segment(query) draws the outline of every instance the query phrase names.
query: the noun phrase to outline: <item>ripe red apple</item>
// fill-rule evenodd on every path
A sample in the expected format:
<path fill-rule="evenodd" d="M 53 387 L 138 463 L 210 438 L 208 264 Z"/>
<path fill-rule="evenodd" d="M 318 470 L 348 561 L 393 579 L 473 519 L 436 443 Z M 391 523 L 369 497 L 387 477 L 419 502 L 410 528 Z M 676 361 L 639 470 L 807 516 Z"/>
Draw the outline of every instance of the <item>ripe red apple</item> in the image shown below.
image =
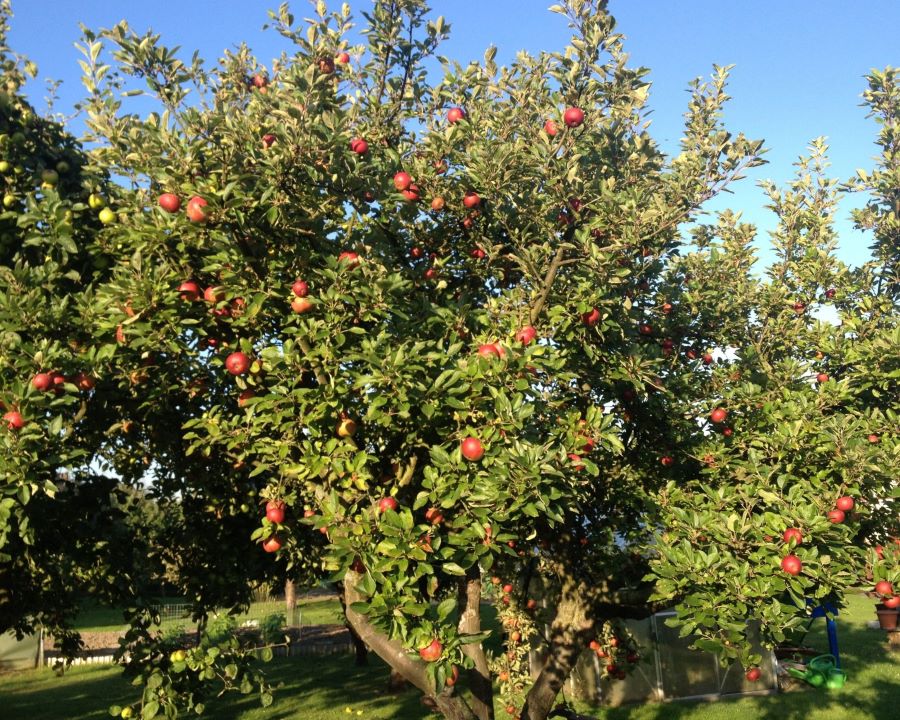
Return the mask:
<path fill-rule="evenodd" d="M 67 380 L 64 374 L 57 371 L 55 371 L 50 374 L 52 387 L 57 394 L 64 392 L 64 386 Z"/>
<path fill-rule="evenodd" d="M 225 365 L 228 372 L 233 375 L 237 376 L 245 374 L 250 369 L 250 360 L 248 356 L 242 352 L 238 351 L 231 354 L 226 358 Z"/>
<path fill-rule="evenodd" d="M 888 598 L 883 598 L 882 603 L 887 609 L 893 609 L 900 608 L 900 595 L 899 595 Z"/>
<path fill-rule="evenodd" d="M 225 298 L 224 292 L 221 287 L 207 287 L 203 295 L 205 301 L 212 304 L 216 304 L 224 300 Z"/>
<path fill-rule="evenodd" d="M 464 119 L 466 115 L 465 111 L 459 107 L 454 107 L 449 110 L 447 114 L 447 119 L 450 124 L 455 124 L 460 121 Z"/>
<path fill-rule="evenodd" d="M 436 662 L 441 656 L 443 649 L 442 643 L 437 639 L 433 639 L 429 645 L 419 650 L 419 654 L 422 660 L 426 662 Z"/>
<path fill-rule="evenodd" d="M 11 410 L 5 413 L 2 417 L 3 422 L 7 425 L 8 429 L 17 431 L 24 427 L 25 423 L 24 419 L 18 411 Z"/>
<path fill-rule="evenodd" d="M 579 107 L 570 107 L 565 110 L 563 118 L 566 125 L 570 128 L 575 128 L 581 125 L 584 120 L 584 113 Z"/>
<path fill-rule="evenodd" d="M 876 594 L 883 595 L 893 595 L 893 590 L 892 583 L 883 580 L 876 583 L 874 590 Z"/>
<path fill-rule="evenodd" d="M 420 190 L 418 185 L 414 183 L 411 183 L 408 188 L 402 191 L 402 193 L 407 202 L 417 202 L 420 198 Z"/>
<path fill-rule="evenodd" d="M 193 281 L 187 281 L 180 284 L 178 288 L 178 291 L 182 300 L 193 302 L 200 298 L 201 292 L 199 285 Z"/>
<path fill-rule="evenodd" d="M 793 540 L 795 544 L 800 545 L 803 539 L 802 533 L 799 529 L 795 528 L 789 528 L 784 531 L 783 535 L 783 539 L 785 543 L 789 543 Z"/>
<path fill-rule="evenodd" d="M 480 205 L 481 199 L 479 195 L 474 191 L 466 191 L 463 201 L 463 205 L 468 209 L 472 209 Z"/>
<path fill-rule="evenodd" d="M 667 302 L 662 305 L 662 312 L 665 314 L 670 314 L 673 308 L 673 304 Z"/>
<path fill-rule="evenodd" d="M 638 328 L 641 335 L 648 336 L 652 334 L 653 330 L 652 326 L 648 323 L 641 323 Z"/>
<path fill-rule="evenodd" d="M 558 127 L 556 122 L 552 120 L 547 120 L 544 125 L 544 130 L 548 136 L 553 137 L 557 135 L 558 131 Z"/>
<path fill-rule="evenodd" d="M 341 52 L 335 57 L 335 62 L 341 65 L 347 65 L 350 61 L 350 57 L 349 53 L 345 52 Z"/>
<path fill-rule="evenodd" d="M 268 85 L 268 79 L 264 75 L 260 74 L 256 74 L 252 76 L 251 81 L 252 86 L 259 89 L 264 88 Z"/>
<path fill-rule="evenodd" d="M 425 520 L 429 522 L 434 525 L 440 524 L 444 519 L 444 517 L 440 509 L 436 507 L 431 507 L 426 511 L 425 516 Z"/>
<path fill-rule="evenodd" d="M 291 307 L 294 312 L 298 314 L 306 313 L 314 307 L 313 303 L 308 298 L 302 297 L 294 297 L 291 303 Z"/>
<path fill-rule="evenodd" d="M 834 288 L 830 288 L 825 291 L 825 295 L 826 299 L 832 299 L 835 297 L 836 291 Z"/>
<path fill-rule="evenodd" d="M 309 292 L 309 288 L 308 284 L 304 281 L 298 278 L 292 285 L 291 288 L 292 293 L 297 297 L 306 297 Z"/>
<path fill-rule="evenodd" d="M 378 504 L 378 508 L 381 513 L 385 512 L 389 510 L 397 511 L 398 504 L 395 498 L 390 496 L 387 496 L 380 499 Z"/>
<path fill-rule="evenodd" d="M 536 332 L 535 328 L 529 325 L 518 330 L 515 336 L 515 340 L 525 345 L 530 344 L 536 337 Z"/>
<path fill-rule="evenodd" d="M 240 393 L 238 397 L 238 403 L 239 407 L 244 407 L 249 399 L 256 397 L 255 392 L 250 389 L 246 389 Z"/>
<path fill-rule="evenodd" d="M 270 147 L 275 143 L 277 139 L 275 135 L 270 133 L 267 133 L 262 136 L 262 141 L 264 149 L 268 149 Z"/>
<path fill-rule="evenodd" d="M 867 438 L 869 443 L 874 444 L 880 443 L 880 439 L 879 435 L 872 433 L 874 434 L 869 434 Z"/>
<path fill-rule="evenodd" d="M 718 424 L 723 422 L 727 417 L 727 410 L 720 407 L 716 407 L 710 414 L 710 419 L 713 423 Z"/>
<path fill-rule="evenodd" d="M 182 205 L 179 197 L 172 193 L 164 193 L 159 196 L 158 201 L 159 206 L 167 213 L 174 213 L 178 211 Z"/>
<path fill-rule="evenodd" d="M 353 138 L 350 143 L 350 147 L 353 152 L 359 155 L 363 155 L 367 153 L 369 148 L 367 141 L 361 138 Z"/>
<path fill-rule="evenodd" d="M 839 524 L 844 522 L 845 518 L 845 512 L 841 510 L 837 509 L 833 509 L 827 513 L 828 520 L 834 524 Z"/>
<path fill-rule="evenodd" d="M 207 201 L 203 198 L 199 196 L 192 196 L 187 204 L 186 213 L 188 218 L 191 222 L 200 223 L 206 222 L 208 218 L 208 212 L 205 208 L 207 207 Z"/>
<path fill-rule="evenodd" d="M 805 303 L 801 302 L 802 301 L 798 301 L 793 303 L 792 308 L 796 314 L 801 314 L 805 311 L 806 307 Z"/>
<path fill-rule="evenodd" d="M 285 504 L 281 501 L 273 500 L 266 503 L 266 517 L 271 523 L 280 524 L 284 522 L 285 514 Z"/>
<path fill-rule="evenodd" d="M 755 682 L 760 679 L 762 674 L 760 669 L 757 667 L 753 667 L 746 672 L 745 676 L 747 680 L 751 682 Z"/>
<path fill-rule="evenodd" d="M 272 535 L 267 539 L 263 542 L 262 547 L 264 551 L 268 553 L 272 553 L 276 552 L 282 548 L 283 544 L 281 539 L 276 535 Z"/>
<path fill-rule="evenodd" d="M 723 428 L 722 433 L 724 437 L 728 438 L 732 437 L 734 430 L 730 427 L 727 427 Z"/>
<path fill-rule="evenodd" d="M 457 683 L 459 676 L 459 671 L 456 665 L 452 665 L 450 675 L 446 679 L 445 684 L 449 687 L 453 687 Z"/>
<path fill-rule="evenodd" d="M 588 312 L 582 314 L 581 319 L 584 324 L 590 327 L 594 327 L 598 323 L 601 318 L 600 311 L 595 307 Z"/>
<path fill-rule="evenodd" d="M 502 588 L 503 593 L 507 594 L 511 594 L 512 593 L 514 588 L 512 584 L 504 584 Z"/>
<path fill-rule="evenodd" d="M 95 388 L 95 379 L 88 374 L 83 372 L 78 372 L 73 379 L 74 384 L 82 391 L 86 392 Z"/>
<path fill-rule="evenodd" d="M 665 455 L 660 458 L 660 462 L 663 467 L 670 467 L 674 464 L 674 460 L 671 456 Z"/>
<path fill-rule="evenodd" d="M 481 442 L 478 438 L 470 436 L 464 439 L 461 444 L 461 452 L 464 458 L 474 462 L 479 460 L 483 457 L 484 449 Z"/>
<path fill-rule="evenodd" d="M 817 382 L 821 384 L 824 383 L 829 382 L 827 381 L 831 378 L 825 373 L 819 373 L 816 377 Z"/>
<path fill-rule="evenodd" d="M 843 496 L 838 498 L 835 504 L 837 508 L 842 511 L 847 512 L 851 511 L 854 507 L 855 503 L 853 498 L 849 496 Z"/>
<path fill-rule="evenodd" d="M 713 361 L 713 356 L 709 353 L 704 353 L 702 357 L 702 362 L 706 365 L 710 365 Z"/>
<path fill-rule="evenodd" d="M 781 562 L 781 567 L 784 572 L 796 576 L 802 571 L 802 562 L 798 556 L 790 554 L 784 557 Z"/>
<path fill-rule="evenodd" d="M 575 453 L 568 453 L 567 456 L 576 470 L 583 470 L 585 466 L 582 460 L 581 456 Z"/>
<path fill-rule="evenodd" d="M 486 257 L 486 253 L 483 249 L 479 248 L 475 248 L 470 252 L 470 256 L 476 259 L 483 259 Z"/>
<path fill-rule="evenodd" d="M 393 181 L 396 189 L 401 192 L 408 189 L 412 181 L 411 176 L 402 170 L 394 175 Z"/>
<path fill-rule="evenodd" d="M 534 610 L 536 609 L 538 605 L 537 601 L 533 598 L 529 598 L 526 603 L 526 609 L 529 610 Z"/>
<path fill-rule="evenodd" d="M 49 390 L 52 385 L 52 379 L 49 373 L 37 373 L 32 380 L 32 386 L 37 390 L 43 392 Z"/>
<path fill-rule="evenodd" d="M 359 265 L 360 261 L 358 253 L 351 251 L 344 251 L 339 254 L 338 259 L 338 263 L 346 263 L 349 267 L 354 268 Z"/>
<path fill-rule="evenodd" d="M 497 343 L 487 343 L 479 346 L 478 350 L 478 354 L 482 357 L 489 359 L 502 358 L 504 354 L 503 350 Z"/>

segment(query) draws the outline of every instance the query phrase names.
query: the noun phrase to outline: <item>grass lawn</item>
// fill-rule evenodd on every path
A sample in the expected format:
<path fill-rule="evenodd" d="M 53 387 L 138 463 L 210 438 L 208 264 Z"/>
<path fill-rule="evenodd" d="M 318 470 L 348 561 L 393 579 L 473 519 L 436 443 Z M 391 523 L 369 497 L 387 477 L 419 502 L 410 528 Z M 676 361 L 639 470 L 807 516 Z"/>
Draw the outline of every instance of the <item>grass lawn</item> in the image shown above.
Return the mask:
<path fill-rule="evenodd" d="M 609 720 L 887 720 L 900 717 L 900 650 L 888 655 L 881 632 L 865 629 L 866 621 L 874 618 L 873 601 L 862 597 L 851 597 L 849 610 L 839 620 L 839 634 L 843 663 L 849 679 L 843 689 L 835 691 L 813 690 L 771 696 L 724 700 L 718 702 L 653 704 L 605 710 L 581 710 Z M 386 695 L 387 668 L 375 658 L 370 668 L 356 668 L 350 655 L 316 657 L 301 657 L 274 660 L 268 667 L 273 681 L 284 683 L 273 706 L 263 710 L 255 697 L 231 696 L 208 704 L 207 717 L 225 720 L 334 720 L 358 717 L 367 720 L 411 720 L 432 717 L 419 703 L 418 693 L 412 691 L 397 695 Z M 135 691 L 122 679 L 117 669 L 105 665 L 72 669 L 61 679 L 49 671 L 30 671 L 0 677 L 0 696 L 3 700 L 2 717 L 36 720 L 107 719 L 106 707 L 135 697 Z M 823 621 L 817 621 L 815 629 L 805 643 L 826 650 Z M 498 702 L 498 718 L 506 717 Z"/>

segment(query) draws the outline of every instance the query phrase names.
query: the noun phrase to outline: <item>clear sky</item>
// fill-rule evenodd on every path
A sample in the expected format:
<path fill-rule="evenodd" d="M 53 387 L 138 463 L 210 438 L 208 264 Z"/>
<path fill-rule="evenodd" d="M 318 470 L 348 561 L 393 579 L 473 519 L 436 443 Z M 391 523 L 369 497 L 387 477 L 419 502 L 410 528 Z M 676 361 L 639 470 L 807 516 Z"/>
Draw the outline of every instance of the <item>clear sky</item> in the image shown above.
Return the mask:
<path fill-rule="evenodd" d="M 865 74 L 871 69 L 900 64 L 900 0 L 693 0 L 611 0 L 610 5 L 634 64 L 651 68 L 652 133 L 667 151 L 677 148 L 689 79 L 710 73 L 712 64 L 735 64 L 729 91 L 733 98 L 725 116 L 729 129 L 767 140 L 769 164 L 757 170 L 717 206 L 731 206 L 760 227 L 759 244 L 765 247 L 773 216 L 762 208 L 766 201 L 753 180 L 767 177 L 781 183 L 791 177 L 793 163 L 811 139 L 822 134 L 830 140 L 833 175 L 845 180 L 859 167 L 871 168 L 876 127 L 859 104 Z M 81 96 L 79 54 L 72 45 L 80 38 L 79 21 L 92 28 L 108 27 L 124 18 L 139 32 L 152 27 L 169 45 L 181 45 L 186 61 L 195 48 L 210 62 L 225 49 L 245 40 L 266 65 L 284 48 L 284 41 L 274 31 L 262 32 L 267 8 L 278 5 L 278 0 L 155 0 L 13 0 L 12 47 L 38 63 L 42 77 L 63 80 L 57 109 L 66 113 Z M 481 58 L 487 45 L 498 46 L 497 62 L 509 61 L 518 50 L 562 49 L 569 35 L 563 18 L 546 12 L 551 0 L 432 0 L 434 15 L 443 15 L 452 25 L 451 37 L 440 53 L 463 62 Z M 847 215 L 851 200 L 843 202 L 839 220 L 841 258 L 855 264 L 867 258 L 868 237 L 851 230 Z M 28 88 L 33 102 L 42 108 L 45 86 L 37 83 Z M 307 12 L 306 0 L 294 0 L 290 6 L 298 18 Z M 354 11 L 370 8 L 372 0 L 349 0 Z M 339 0 L 329 0 L 329 6 L 339 8 Z"/>

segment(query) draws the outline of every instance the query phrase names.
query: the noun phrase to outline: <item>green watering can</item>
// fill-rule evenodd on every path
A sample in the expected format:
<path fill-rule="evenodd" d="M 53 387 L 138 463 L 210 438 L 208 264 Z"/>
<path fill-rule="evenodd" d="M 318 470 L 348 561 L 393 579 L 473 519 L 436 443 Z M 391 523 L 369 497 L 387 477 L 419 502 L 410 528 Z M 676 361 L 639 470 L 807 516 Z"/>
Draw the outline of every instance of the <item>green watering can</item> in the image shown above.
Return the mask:
<path fill-rule="evenodd" d="M 814 687 L 825 687 L 829 689 L 837 689 L 842 688 L 846 680 L 846 674 L 841 670 L 837 668 L 834 656 L 830 655 L 822 655 L 814 658 L 808 663 L 805 670 L 790 667 L 786 670 L 793 677 L 803 680 Z"/>

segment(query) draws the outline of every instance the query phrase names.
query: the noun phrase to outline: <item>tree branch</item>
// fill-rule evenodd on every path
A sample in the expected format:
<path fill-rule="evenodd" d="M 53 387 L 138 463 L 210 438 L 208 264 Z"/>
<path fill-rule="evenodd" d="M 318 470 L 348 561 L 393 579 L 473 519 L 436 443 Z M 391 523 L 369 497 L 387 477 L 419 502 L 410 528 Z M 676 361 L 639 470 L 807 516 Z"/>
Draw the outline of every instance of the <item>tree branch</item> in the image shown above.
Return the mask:
<path fill-rule="evenodd" d="M 470 702 L 473 712 L 479 720 L 494 720 L 493 703 L 493 691 L 490 672 L 482 643 L 472 643 L 461 646 L 463 653 L 474 661 L 476 667 L 468 672 L 469 684 L 473 696 Z M 478 565 L 473 565 L 467 572 L 465 578 L 459 580 L 459 606 L 460 612 L 458 626 L 459 634 L 474 634 L 481 631 L 480 607 L 482 583 Z"/>

